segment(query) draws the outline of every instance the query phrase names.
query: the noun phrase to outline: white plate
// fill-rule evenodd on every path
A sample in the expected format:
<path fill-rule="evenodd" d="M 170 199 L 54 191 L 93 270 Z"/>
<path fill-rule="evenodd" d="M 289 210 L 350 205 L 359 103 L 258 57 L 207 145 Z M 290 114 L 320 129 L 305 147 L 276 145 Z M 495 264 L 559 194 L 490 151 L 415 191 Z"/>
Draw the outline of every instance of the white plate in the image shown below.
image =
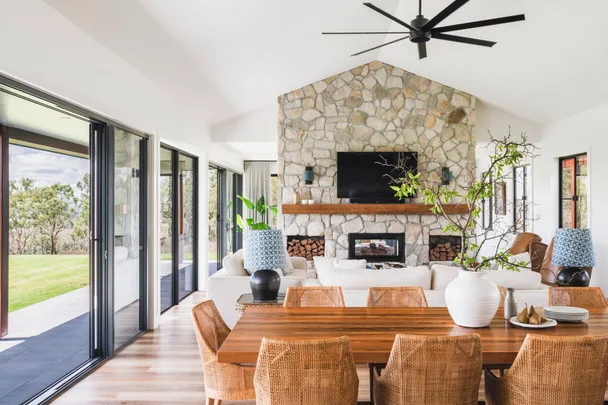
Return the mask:
<path fill-rule="evenodd" d="M 550 319 L 548 319 L 548 321 L 541 324 L 527 324 L 521 323 L 517 320 L 517 316 L 515 316 L 510 319 L 511 323 L 517 326 L 519 326 L 525 328 L 540 329 L 553 327 L 557 325 L 557 321 Z"/>
<path fill-rule="evenodd" d="M 542 309 L 546 312 L 549 312 L 555 315 L 572 316 L 581 316 L 588 315 L 588 310 L 584 308 L 573 307 L 567 306 L 549 306 Z"/>

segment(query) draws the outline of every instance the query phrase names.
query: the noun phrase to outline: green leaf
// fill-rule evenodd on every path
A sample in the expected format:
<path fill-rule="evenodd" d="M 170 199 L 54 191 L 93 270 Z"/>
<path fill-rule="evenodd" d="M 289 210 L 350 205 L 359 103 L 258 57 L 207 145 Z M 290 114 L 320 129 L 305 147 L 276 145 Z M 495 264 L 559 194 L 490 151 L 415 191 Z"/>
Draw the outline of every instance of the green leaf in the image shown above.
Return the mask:
<path fill-rule="evenodd" d="M 237 227 L 238 225 L 239 230 L 243 231 L 245 228 L 245 224 L 243 220 L 243 219 L 240 214 L 237 214 L 236 217 Z"/>
<path fill-rule="evenodd" d="M 231 209 L 233 205 L 233 201 L 232 200 L 227 204 L 226 209 L 229 210 Z"/>
<path fill-rule="evenodd" d="M 274 206 L 267 206 L 268 210 L 272 212 L 275 216 L 278 215 L 278 208 Z"/>
<path fill-rule="evenodd" d="M 254 204 L 250 200 L 246 198 L 241 196 L 242 195 L 237 195 L 237 196 L 243 203 L 246 207 L 247 208 L 251 210 L 255 210 L 256 209 Z"/>
<path fill-rule="evenodd" d="M 389 187 L 395 191 L 400 191 L 400 187 L 392 185 Z"/>

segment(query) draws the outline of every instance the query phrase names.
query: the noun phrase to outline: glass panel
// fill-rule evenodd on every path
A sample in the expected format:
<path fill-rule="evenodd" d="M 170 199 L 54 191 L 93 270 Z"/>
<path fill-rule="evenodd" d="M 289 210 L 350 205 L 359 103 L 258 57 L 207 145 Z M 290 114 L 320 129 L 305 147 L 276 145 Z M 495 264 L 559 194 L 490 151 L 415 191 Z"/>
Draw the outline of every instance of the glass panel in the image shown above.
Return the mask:
<path fill-rule="evenodd" d="M 582 156 L 578 156 L 577 161 L 576 193 L 578 197 L 578 200 L 576 204 L 577 209 L 576 214 L 576 224 L 578 228 L 588 228 L 588 198 L 587 194 L 588 190 L 588 168 L 586 155 Z"/>
<path fill-rule="evenodd" d="M 141 145 L 142 139 L 138 136 L 116 128 L 115 135 L 114 226 L 114 279 L 115 347 L 119 348 L 141 331 L 140 319 L 141 263 L 143 259 L 140 254 L 142 248 L 140 215 L 141 177 L 142 172 L 141 163 Z"/>
<path fill-rule="evenodd" d="M 574 204 L 572 200 L 561 200 L 562 208 L 562 219 L 561 228 L 573 228 L 574 226 L 573 218 L 574 208 Z"/>
<path fill-rule="evenodd" d="M 90 359 L 90 316 L 91 306 L 89 238 L 89 131 L 90 123 L 86 120 L 55 108 L 47 108 L 48 103 L 13 89 L 0 85 L 0 121 L 2 136 L 8 138 L 8 176 L 9 234 L 2 236 L 8 238 L 8 309 L 7 335 L 0 340 L 0 404 L 19 404 L 24 403 L 74 370 Z"/>
<path fill-rule="evenodd" d="M 227 171 L 226 176 L 226 187 L 224 188 L 225 196 L 226 208 L 224 209 L 225 213 L 225 219 L 224 217 L 225 227 L 226 249 L 226 255 L 234 253 L 233 230 L 235 224 L 233 223 L 234 211 L 234 203 L 232 200 L 234 188 L 234 173 Z"/>
<path fill-rule="evenodd" d="M 178 268 L 179 290 L 179 298 L 181 299 L 194 290 L 195 271 L 194 252 L 194 232 L 195 226 L 194 219 L 194 182 L 195 178 L 193 158 L 180 155 L 179 168 L 179 183 L 181 188 L 179 210 L 180 210 L 179 239 L 179 264 Z"/>
<path fill-rule="evenodd" d="M 208 270 L 210 276 L 217 271 L 219 266 L 218 255 L 218 173 L 218 169 L 210 166 L 208 169 L 208 188 L 209 192 L 208 197 L 208 246 L 207 250 Z"/>
<path fill-rule="evenodd" d="M 355 257 L 372 256 L 394 256 L 399 255 L 400 247 L 397 239 L 355 239 Z"/>
<path fill-rule="evenodd" d="M 567 160 L 562 160 L 561 165 L 562 198 L 570 198 L 573 194 L 574 166 L 574 159 L 565 159 Z"/>
<path fill-rule="evenodd" d="M 161 172 L 159 188 L 160 194 L 160 206 L 161 210 L 160 217 L 160 267 L 159 271 L 160 279 L 161 301 L 160 306 L 162 312 L 173 305 L 173 280 L 172 275 L 173 267 L 172 263 L 173 251 L 173 241 L 172 237 L 173 221 L 173 191 L 172 183 L 173 161 L 173 153 L 170 149 L 161 148 L 160 155 L 160 160 Z"/>

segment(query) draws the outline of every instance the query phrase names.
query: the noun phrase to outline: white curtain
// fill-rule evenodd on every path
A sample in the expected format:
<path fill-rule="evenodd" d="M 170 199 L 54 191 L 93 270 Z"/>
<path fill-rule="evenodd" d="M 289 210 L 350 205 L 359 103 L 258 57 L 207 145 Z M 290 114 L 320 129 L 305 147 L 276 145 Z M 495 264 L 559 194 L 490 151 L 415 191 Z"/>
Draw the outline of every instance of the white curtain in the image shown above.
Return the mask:
<path fill-rule="evenodd" d="M 267 205 L 271 205 L 272 201 L 271 186 L 271 169 L 274 163 L 275 162 L 253 162 L 244 162 L 244 168 L 243 189 L 244 197 L 250 200 L 255 204 L 260 197 L 263 196 Z M 243 206 L 244 218 L 253 218 L 254 212 Z M 272 219 L 272 214 L 269 214 L 267 220 L 270 226 Z"/>

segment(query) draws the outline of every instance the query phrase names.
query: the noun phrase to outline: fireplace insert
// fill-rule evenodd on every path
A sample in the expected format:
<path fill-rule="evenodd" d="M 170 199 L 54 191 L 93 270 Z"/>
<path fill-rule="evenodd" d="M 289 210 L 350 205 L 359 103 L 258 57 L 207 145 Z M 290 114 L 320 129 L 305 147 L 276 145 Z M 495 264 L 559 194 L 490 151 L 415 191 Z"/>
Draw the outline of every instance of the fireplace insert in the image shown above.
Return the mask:
<path fill-rule="evenodd" d="M 404 233 L 356 233 L 354 234 L 349 234 L 349 259 L 364 259 L 370 262 L 405 262 Z"/>

